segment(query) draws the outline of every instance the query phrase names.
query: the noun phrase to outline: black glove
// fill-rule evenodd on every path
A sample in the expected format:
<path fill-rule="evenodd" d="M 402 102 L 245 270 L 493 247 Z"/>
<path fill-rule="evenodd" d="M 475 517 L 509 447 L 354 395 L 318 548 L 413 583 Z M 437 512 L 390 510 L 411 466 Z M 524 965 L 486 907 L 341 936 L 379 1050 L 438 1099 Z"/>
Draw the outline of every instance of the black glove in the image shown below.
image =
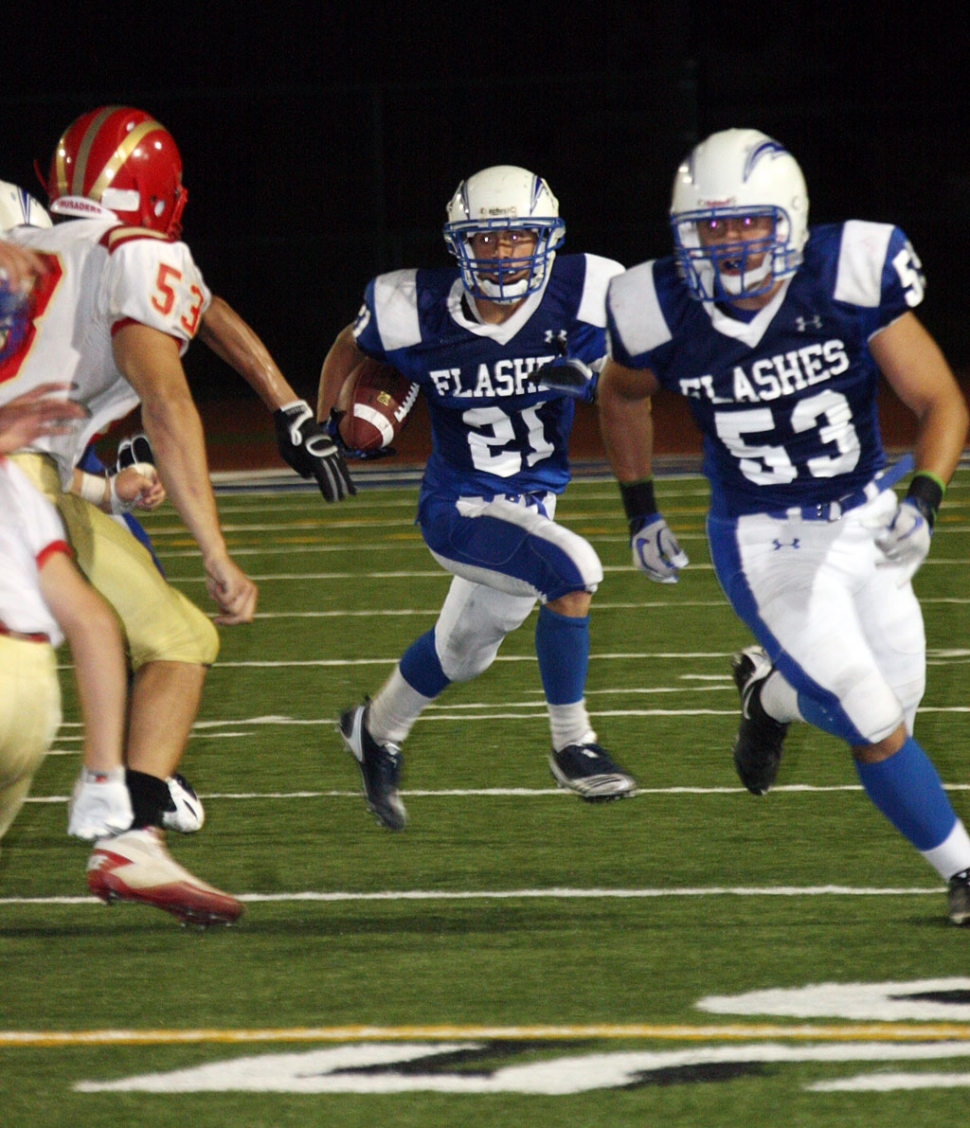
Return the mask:
<path fill-rule="evenodd" d="M 588 402 L 595 402 L 598 375 L 579 358 L 561 357 L 540 367 L 533 375 L 533 380 L 562 394 Z"/>
<path fill-rule="evenodd" d="M 303 478 L 315 477 L 325 500 L 330 503 L 357 493 L 342 455 L 324 428 L 317 423 L 309 406 L 304 400 L 298 400 L 275 411 L 273 415 L 280 456 Z"/>
<path fill-rule="evenodd" d="M 139 432 L 119 442 L 114 474 L 130 466 L 139 463 L 155 464 L 154 455 L 149 441 L 145 432 Z"/>
<path fill-rule="evenodd" d="M 389 446 L 371 450 L 364 450 L 348 447 L 341 435 L 339 429 L 340 422 L 346 413 L 332 409 L 325 426 L 327 432 L 346 460 L 347 459 L 364 461 L 378 459 L 397 455 L 397 449 Z"/>

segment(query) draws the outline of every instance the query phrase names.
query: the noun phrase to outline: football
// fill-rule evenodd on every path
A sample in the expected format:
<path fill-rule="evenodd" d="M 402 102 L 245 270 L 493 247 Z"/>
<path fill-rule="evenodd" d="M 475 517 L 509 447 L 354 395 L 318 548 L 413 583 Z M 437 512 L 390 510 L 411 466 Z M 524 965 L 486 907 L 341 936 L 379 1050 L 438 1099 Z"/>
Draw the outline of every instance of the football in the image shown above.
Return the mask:
<path fill-rule="evenodd" d="M 403 428 L 417 397 L 419 385 L 409 381 L 391 366 L 366 357 L 348 376 L 342 388 L 335 407 L 342 415 L 338 425 L 341 438 L 349 450 L 372 452 L 391 446 Z"/>

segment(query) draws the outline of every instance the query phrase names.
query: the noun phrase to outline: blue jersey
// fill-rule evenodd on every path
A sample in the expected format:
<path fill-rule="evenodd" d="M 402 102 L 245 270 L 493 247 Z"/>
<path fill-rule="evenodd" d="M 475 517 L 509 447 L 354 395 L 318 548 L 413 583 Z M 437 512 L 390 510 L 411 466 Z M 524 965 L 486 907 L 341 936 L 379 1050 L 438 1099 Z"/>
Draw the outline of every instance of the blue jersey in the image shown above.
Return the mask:
<path fill-rule="evenodd" d="M 605 299 L 609 281 L 623 270 L 621 264 L 594 255 L 557 255 L 543 287 L 526 298 L 508 321 L 496 326 L 479 321 L 473 301 L 466 295 L 458 269 L 404 270 L 378 276 L 370 282 L 353 332 L 360 350 L 391 365 L 422 388 L 429 409 L 433 450 L 426 467 L 422 491 L 450 498 L 545 491 L 561 492 L 569 480 L 567 443 L 576 401 L 541 385 L 534 375 L 543 364 L 568 354 L 598 367 L 605 355 Z"/>
<path fill-rule="evenodd" d="M 612 357 L 622 366 L 651 369 L 662 386 L 685 396 L 704 438 L 704 472 L 711 482 L 711 513 L 722 518 L 830 502 L 866 484 L 886 464 L 877 419 L 877 368 L 867 346 L 870 337 L 922 301 L 924 284 L 918 260 L 902 231 L 890 225 L 851 221 L 812 228 L 801 266 L 766 307 L 748 320 L 740 320 L 714 305 L 692 299 L 672 257 L 639 264 L 612 282 L 608 298 L 608 330 Z"/>

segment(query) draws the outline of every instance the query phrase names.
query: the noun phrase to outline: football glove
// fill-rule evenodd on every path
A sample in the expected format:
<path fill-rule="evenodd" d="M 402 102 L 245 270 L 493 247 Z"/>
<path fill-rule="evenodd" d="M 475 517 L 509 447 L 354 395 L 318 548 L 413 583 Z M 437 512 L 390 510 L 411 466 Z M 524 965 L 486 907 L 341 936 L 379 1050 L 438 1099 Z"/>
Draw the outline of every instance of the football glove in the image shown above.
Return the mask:
<path fill-rule="evenodd" d="M 634 565 L 654 582 L 677 583 L 679 570 L 687 566 L 689 561 L 664 519 L 658 512 L 652 515 L 630 520 L 631 546 Z"/>
<path fill-rule="evenodd" d="M 147 436 L 144 432 L 139 432 L 129 437 L 124 439 L 119 443 L 114 473 L 119 472 L 129 466 L 137 464 L 154 464 L 155 460 L 151 446 Z"/>
<path fill-rule="evenodd" d="M 932 534 L 931 520 L 916 500 L 908 497 L 898 504 L 889 523 L 881 528 L 875 538 L 875 542 L 889 563 L 899 566 L 902 570 L 899 582 L 900 587 L 914 576 L 929 552 Z"/>
<path fill-rule="evenodd" d="M 203 806 L 193 787 L 186 778 L 178 772 L 166 780 L 169 789 L 171 806 L 163 811 L 162 820 L 163 827 L 185 834 L 197 832 L 204 824 L 205 818 Z"/>
<path fill-rule="evenodd" d="M 535 381 L 567 396 L 589 402 L 594 401 L 598 375 L 579 358 L 562 357 L 543 365 L 535 374 Z"/>
<path fill-rule="evenodd" d="M 339 424 L 345 413 L 332 409 L 326 425 L 327 432 L 341 452 L 345 458 L 356 460 L 373 460 L 397 455 L 396 448 L 389 446 L 371 450 L 364 450 L 348 447 L 341 435 L 339 429 Z"/>
<path fill-rule="evenodd" d="M 68 806 L 68 834 L 89 841 L 112 836 L 129 830 L 134 818 L 124 766 L 105 772 L 98 772 L 83 768 L 75 784 Z"/>
<path fill-rule="evenodd" d="M 279 452 L 282 458 L 305 479 L 315 477 L 325 501 L 337 501 L 357 493 L 342 454 L 324 428 L 317 423 L 309 406 L 304 400 L 298 400 L 275 411 L 273 415 Z"/>

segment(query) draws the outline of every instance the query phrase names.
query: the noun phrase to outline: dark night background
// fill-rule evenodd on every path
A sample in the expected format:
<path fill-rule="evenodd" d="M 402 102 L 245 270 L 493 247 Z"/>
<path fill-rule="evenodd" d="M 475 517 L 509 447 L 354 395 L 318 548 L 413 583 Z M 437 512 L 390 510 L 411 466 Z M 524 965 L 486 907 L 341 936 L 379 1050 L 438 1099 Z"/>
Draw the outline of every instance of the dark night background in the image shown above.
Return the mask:
<path fill-rule="evenodd" d="M 58 135 L 76 115 L 103 103 L 131 103 L 151 112 L 170 129 L 181 149 L 190 196 L 183 234 L 212 289 L 230 301 L 259 332 L 298 391 L 313 398 L 321 361 L 335 334 L 355 315 L 365 281 L 380 270 L 448 262 L 440 233 L 445 204 L 460 179 L 491 163 L 521 163 L 548 178 L 568 224 L 567 249 L 603 253 L 629 265 L 669 252 L 666 212 L 674 168 L 695 141 L 717 128 L 755 126 L 784 141 L 804 167 L 814 223 L 853 217 L 896 222 L 906 230 L 923 261 L 929 285 L 920 314 L 958 370 L 970 368 L 967 279 L 970 154 L 965 86 L 970 55 L 963 5 L 885 6 L 779 1 L 773 4 L 644 3 L 474 5 L 452 4 L 333 3 L 140 6 L 55 4 L 30 13 L 24 38 L 6 21 L 0 106 L 0 177 L 21 183 L 43 198 L 32 169 L 36 157 L 46 169 Z M 198 399 L 253 397 L 247 387 L 198 345 L 185 362 Z"/>

